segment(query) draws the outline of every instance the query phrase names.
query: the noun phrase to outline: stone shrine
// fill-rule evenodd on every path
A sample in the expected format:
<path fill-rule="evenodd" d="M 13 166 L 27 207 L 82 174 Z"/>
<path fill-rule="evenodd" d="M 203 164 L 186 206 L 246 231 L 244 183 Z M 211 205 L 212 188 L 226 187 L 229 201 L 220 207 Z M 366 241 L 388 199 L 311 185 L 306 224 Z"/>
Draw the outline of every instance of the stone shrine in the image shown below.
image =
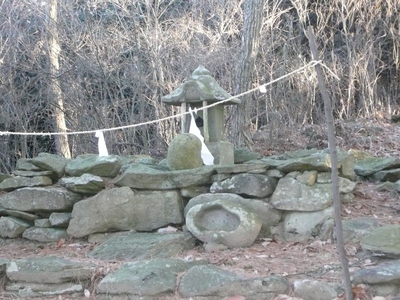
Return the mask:
<path fill-rule="evenodd" d="M 171 93 L 162 97 L 162 100 L 165 104 L 179 106 L 181 107 L 181 112 L 187 112 L 189 106 L 195 109 L 202 108 L 197 115 L 203 119 L 203 126 L 200 128 L 203 134 L 205 143 L 215 158 L 214 164 L 225 165 L 229 165 L 234 163 L 233 152 L 233 145 L 228 141 L 224 135 L 224 125 L 225 121 L 224 116 L 224 105 L 233 105 L 240 104 L 240 99 L 234 98 L 219 85 L 208 70 L 201 65 L 192 73 L 191 77 Z M 187 115 L 183 115 L 181 121 L 182 134 L 188 132 L 187 123 Z M 211 104 L 217 104 L 211 107 L 204 108 Z M 224 102 L 222 101 L 230 98 L 230 100 Z"/>

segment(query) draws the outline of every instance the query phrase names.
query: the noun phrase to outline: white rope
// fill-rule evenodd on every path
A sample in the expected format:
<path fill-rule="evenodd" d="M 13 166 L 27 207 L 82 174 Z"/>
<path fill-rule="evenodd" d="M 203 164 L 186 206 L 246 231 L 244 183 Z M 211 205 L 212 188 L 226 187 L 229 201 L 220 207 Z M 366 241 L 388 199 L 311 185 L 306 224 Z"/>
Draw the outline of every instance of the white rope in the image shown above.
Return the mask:
<path fill-rule="evenodd" d="M 33 132 L 29 133 L 25 132 L 20 132 L 0 131 L 0 135 L 8 135 L 31 136 L 45 136 L 68 135 L 92 134 L 98 131 L 105 132 L 120 130 L 142 126 L 156 123 L 161 122 L 180 117 L 183 115 L 189 114 L 191 112 L 180 112 L 182 113 L 162 118 L 141 123 L 122 126 L 109 128 L 105 129 L 98 129 L 82 131 L 66 132 Z M 338 76 L 325 65 L 320 61 L 311 61 L 306 65 L 297 69 L 278 78 L 266 83 L 237 95 L 208 105 L 200 108 L 196 108 L 196 112 L 197 111 L 203 110 L 229 101 L 235 98 L 239 98 L 240 97 L 271 85 L 282 80 L 287 78 L 295 74 L 299 73 L 308 68 L 313 67 L 318 64 L 326 69 L 338 80 L 339 80 Z"/>

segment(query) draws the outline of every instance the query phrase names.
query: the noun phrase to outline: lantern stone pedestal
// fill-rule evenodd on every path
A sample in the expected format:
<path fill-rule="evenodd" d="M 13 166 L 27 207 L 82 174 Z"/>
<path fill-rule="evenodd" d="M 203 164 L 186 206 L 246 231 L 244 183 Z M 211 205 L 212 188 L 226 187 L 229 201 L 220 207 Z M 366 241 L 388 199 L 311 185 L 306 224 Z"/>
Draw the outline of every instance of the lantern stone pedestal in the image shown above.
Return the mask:
<path fill-rule="evenodd" d="M 214 158 L 214 164 L 223 165 L 230 165 L 234 164 L 234 149 L 233 144 L 228 141 L 221 141 L 217 142 L 211 142 L 207 144 L 208 147 L 211 153 L 213 154 Z"/>

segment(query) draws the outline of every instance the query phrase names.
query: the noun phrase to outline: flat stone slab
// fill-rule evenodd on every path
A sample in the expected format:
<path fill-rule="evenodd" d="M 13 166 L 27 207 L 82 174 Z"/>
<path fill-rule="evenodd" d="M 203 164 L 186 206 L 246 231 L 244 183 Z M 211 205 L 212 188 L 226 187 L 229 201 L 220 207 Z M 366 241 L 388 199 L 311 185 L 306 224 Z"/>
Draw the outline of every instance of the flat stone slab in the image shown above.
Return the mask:
<path fill-rule="evenodd" d="M 389 263 L 382 264 L 375 267 L 364 269 L 358 271 L 353 274 L 353 283 L 357 284 L 361 283 L 370 284 L 377 284 L 398 283 L 400 280 L 400 260 L 396 260 Z"/>
<path fill-rule="evenodd" d="M 71 283 L 48 284 L 32 283 L 19 283 L 11 282 L 6 285 L 6 291 L 16 293 L 19 297 L 23 298 L 42 297 L 46 297 L 62 295 L 79 293 L 77 297 L 81 296 L 82 298 L 84 287 L 80 284 L 71 282 Z"/>
<path fill-rule="evenodd" d="M 364 250 L 368 250 L 372 252 L 380 255 L 382 254 L 388 257 L 395 258 L 400 257 L 400 225 L 386 225 L 372 230 L 369 234 L 362 238 L 361 242 L 361 246 Z"/>
<path fill-rule="evenodd" d="M 102 294 L 117 295 L 123 294 L 143 296 L 161 296 L 175 293 L 178 275 L 179 274 L 196 265 L 208 263 L 205 260 L 189 262 L 177 259 L 153 259 L 151 260 L 143 260 L 135 262 L 129 262 L 125 263 L 119 268 L 102 279 L 96 289 L 96 293 Z"/>
<path fill-rule="evenodd" d="M 104 260 L 134 260 L 156 258 L 170 258 L 180 253 L 185 250 L 189 250 L 195 247 L 196 239 L 189 234 L 181 233 L 162 234 L 154 233 L 137 233 L 125 232 L 114 236 L 98 246 L 87 255 L 91 257 Z"/>
<path fill-rule="evenodd" d="M 46 283 L 55 284 L 69 282 L 76 280 L 86 280 L 91 278 L 96 269 L 96 266 L 92 264 L 85 264 L 81 262 L 75 262 L 59 257 L 55 257 L 40 257 L 24 258 L 17 260 L 13 260 L 8 263 L 6 272 L 7 276 L 11 281 L 16 282 L 40 283 L 42 284 Z"/>
<path fill-rule="evenodd" d="M 325 282 L 318 281 L 305 279 L 306 280 L 298 280 L 293 283 L 294 288 L 294 292 L 296 296 L 302 299 L 315 300 L 330 300 L 335 298 L 338 294 L 332 285 Z"/>
<path fill-rule="evenodd" d="M 257 278 L 244 279 L 239 277 L 234 274 L 227 271 L 211 265 L 199 265 L 191 268 L 183 275 L 179 284 L 179 293 L 184 297 L 204 297 L 204 299 L 221 299 L 225 297 L 230 297 L 240 295 L 249 300 L 270 299 L 279 294 L 286 294 L 289 288 L 289 284 L 285 278 L 278 276 L 272 276 Z"/>
<path fill-rule="evenodd" d="M 169 189 L 173 189 L 192 186 L 199 186 L 211 183 L 211 176 L 216 172 L 214 166 L 205 166 L 193 169 L 175 171 L 171 171 L 166 167 L 159 165 L 150 165 L 135 163 L 128 166 L 126 170 L 114 180 L 115 186 L 126 186 L 139 189 L 155 189 L 160 190 Z"/>
<path fill-rule="evenodd" d="M 362 237 L 366 235 L 373 229 L 379 226 L 379 221 L 375 219 L 371 218 L 361 218 L 359 219 L 351 219 L 343 220 L 343 232 L 344 238 L 346 243 L 355 242 L 359 242 Z"/>

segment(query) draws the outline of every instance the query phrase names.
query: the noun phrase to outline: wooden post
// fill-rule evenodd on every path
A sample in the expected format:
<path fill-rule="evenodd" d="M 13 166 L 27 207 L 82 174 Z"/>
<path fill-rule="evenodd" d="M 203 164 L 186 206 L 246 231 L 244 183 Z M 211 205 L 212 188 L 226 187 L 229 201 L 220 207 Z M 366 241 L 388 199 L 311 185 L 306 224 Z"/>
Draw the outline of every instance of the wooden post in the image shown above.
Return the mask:
<path fill-rule="evenodd" d="M 208 112 L 208 108 L 205 108 L 203 111 L 203 129 L 204 141 L 206 144 L 208 143 L 210 138 L 209 135 L 209 125 Z M 203 107 L 206 107 L 208 105 L 207 101 L 203 101 L 202 103 Z"/>
<path fill-rule="evenodd" d="M 342 272 L 346 295 L 346 300 L 353 300 L 352 284 L 351 282 L 348 264 L 344 242 L 341 215 L 341 206 L 339 194 L 338 160 L 337 155 L 332 108 L 331 100 L 325 84 L 323 72 L 320 65 L 316 63 L 315 68 L 321 95 L 323 99 L 324 103 L 325 116 L 328 130 L 328 142 L 331 159 L 331 171 L 332 191 L 334 210 L 336 241 L 337 250 L 338 252 L 342 267 Z M 310 25 L 307 30 L 310 48 L 313 60 L 318 61 L 319 59 L 318 50 L 313 31 Z"/>

